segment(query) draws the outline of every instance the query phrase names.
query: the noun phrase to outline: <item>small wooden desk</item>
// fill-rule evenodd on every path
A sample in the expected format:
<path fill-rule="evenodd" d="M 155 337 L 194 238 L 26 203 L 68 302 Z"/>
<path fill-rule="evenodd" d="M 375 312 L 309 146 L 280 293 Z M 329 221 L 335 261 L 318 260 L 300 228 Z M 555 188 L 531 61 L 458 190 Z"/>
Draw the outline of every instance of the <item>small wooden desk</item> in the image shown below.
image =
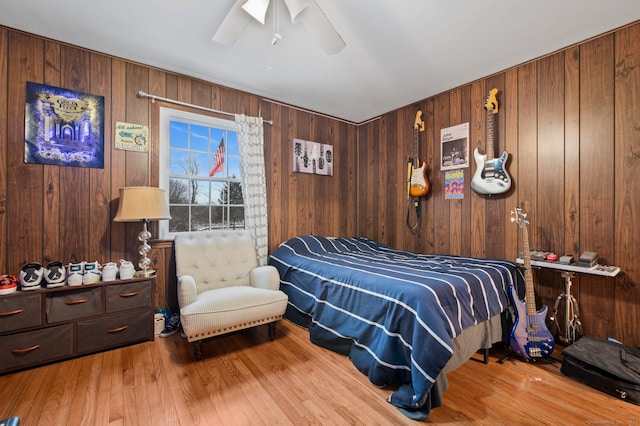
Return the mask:
<path fill-rule="evenodd" d="M 559 329 L 559 339 L 566 343 L 573 343 L 576 339 L 576 334 L 582 334 L 582 325 L 579 318 L 579 313 L 577 300 L 571 293 L 572 278 L 578 273 L 583 273 L 608 277 L 615 277 L 620 271 L 620 267 L 597 265 L 590 267 L 580 266 L 576 264 L 566 264 L 555 261 L 539 261 L 531 260 L 531 267 L 559 270 L 565 282 L 564 292 L 559 295 L 555 303 L 552 320 Z M 562 300 L 564 300 L 564 334 L 562 331 L 563 327 L 558 323 L 557 316 L 558 308 Z M 519 264 L 524 264 L 524 259 L 519 257 L 515 260 Z"/>

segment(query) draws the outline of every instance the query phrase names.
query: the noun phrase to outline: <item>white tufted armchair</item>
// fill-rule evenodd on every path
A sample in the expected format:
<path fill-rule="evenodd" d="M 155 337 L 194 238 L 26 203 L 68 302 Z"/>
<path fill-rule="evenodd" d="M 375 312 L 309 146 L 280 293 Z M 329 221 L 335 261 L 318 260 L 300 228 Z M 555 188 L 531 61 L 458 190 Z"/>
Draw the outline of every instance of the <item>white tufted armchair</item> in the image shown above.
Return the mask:
<path fill-rule="evenodd" d="M 269 335 L 272 340 L 275 336 L 275 323 L 283 317 L 288 299 L 286 294 L 279 290 L 279 274 L 273 266 L 258 266 L 254 243 L 248 230 L 220 230 L 218 231 L 200 231 L 176 235 L 175 242 L 176 271 L 178 279 L 178 298 L 181 324 L 188 341 L 194 343 L 194 353 L 197 360 L 202 358 L 202 340 L 214 336 L 263 324 L 269 324 Z"/>

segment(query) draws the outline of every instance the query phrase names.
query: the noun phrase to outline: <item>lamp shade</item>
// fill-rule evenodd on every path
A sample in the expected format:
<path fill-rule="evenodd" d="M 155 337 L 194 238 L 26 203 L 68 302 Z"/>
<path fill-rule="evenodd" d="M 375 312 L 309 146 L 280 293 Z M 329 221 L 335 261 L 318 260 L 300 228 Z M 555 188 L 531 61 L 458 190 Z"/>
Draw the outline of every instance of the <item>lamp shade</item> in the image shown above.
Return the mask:
<path fill-rule="evenodd" d="M 125 187 L 120 189 L 120 198 L 117 212 L 114 221 L 117 222 L 136 222 L 142 220 L 162 220 L 171 219 L 165 191 L 164 189 L 153 187 Z"/>

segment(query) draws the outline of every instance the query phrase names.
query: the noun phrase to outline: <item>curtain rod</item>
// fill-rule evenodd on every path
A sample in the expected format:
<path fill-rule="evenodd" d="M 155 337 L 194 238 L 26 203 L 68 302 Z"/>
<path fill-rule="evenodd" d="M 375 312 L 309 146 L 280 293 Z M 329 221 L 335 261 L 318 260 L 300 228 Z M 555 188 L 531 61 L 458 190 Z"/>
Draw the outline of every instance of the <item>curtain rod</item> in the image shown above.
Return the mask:
<path fill-rule="evenodd" d="M 206 111 L 225 115 L 234 117 L 235 119 L 235 114 L 228 112 L 214 109 L 184 102 L 155 95 L 148 94 L 141 90 L 137 94 L 138 97 L 143 98 L 148 98 L 153 101 L 158 100 L 170 103 L 188 107 Z M 263 120 L 263 122 L 273 126 L 273 120 Z"/>

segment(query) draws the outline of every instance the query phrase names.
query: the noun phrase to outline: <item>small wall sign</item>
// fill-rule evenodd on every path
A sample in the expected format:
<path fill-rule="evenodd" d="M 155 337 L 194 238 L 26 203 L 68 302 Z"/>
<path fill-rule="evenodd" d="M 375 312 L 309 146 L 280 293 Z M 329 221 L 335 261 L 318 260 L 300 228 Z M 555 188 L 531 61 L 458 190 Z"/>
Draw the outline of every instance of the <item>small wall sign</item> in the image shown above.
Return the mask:
<path fill-rule="evenodd" d="M 148 152 L 149 148 L 148 137 L 148 127 L 144 125 L 121 122 L 116 122 L 115 129 L 115 148 L 117 149 L 141 152 Z"/>

